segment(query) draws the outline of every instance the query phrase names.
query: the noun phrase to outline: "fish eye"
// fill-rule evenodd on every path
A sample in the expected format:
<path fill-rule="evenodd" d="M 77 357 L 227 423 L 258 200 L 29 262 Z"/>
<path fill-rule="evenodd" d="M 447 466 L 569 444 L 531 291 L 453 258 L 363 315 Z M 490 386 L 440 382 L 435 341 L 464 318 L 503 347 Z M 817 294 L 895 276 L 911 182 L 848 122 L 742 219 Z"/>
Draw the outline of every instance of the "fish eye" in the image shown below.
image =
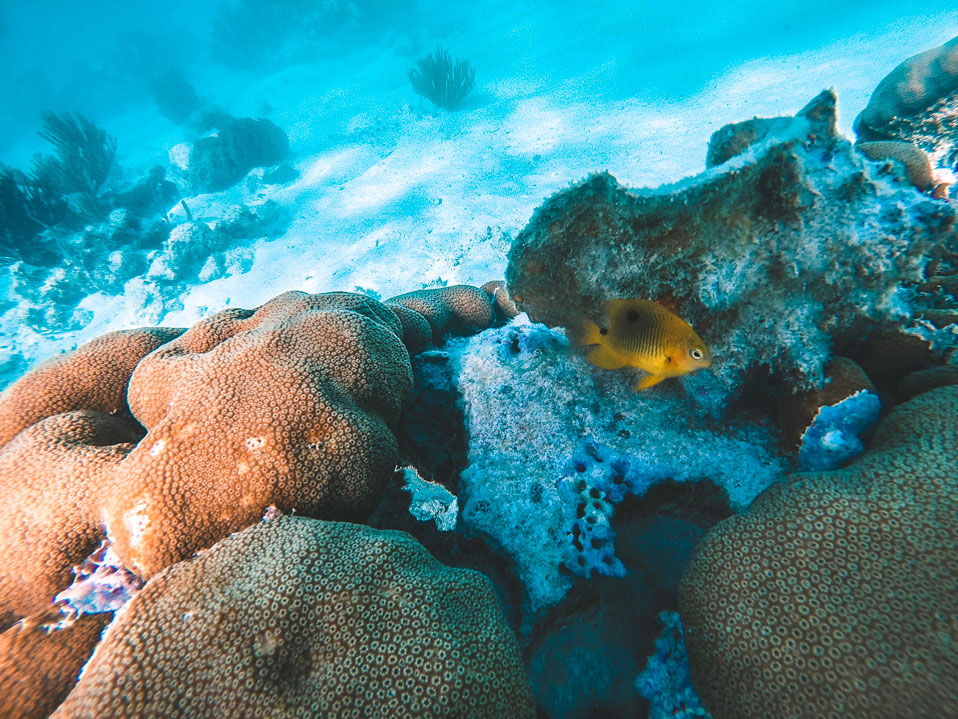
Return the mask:
<path fill-rule="evenodd" d="M 693 359 L 698 360 L 702 359 L 704 355 L 698 348 L 690 348 L 690 354 Z"/>

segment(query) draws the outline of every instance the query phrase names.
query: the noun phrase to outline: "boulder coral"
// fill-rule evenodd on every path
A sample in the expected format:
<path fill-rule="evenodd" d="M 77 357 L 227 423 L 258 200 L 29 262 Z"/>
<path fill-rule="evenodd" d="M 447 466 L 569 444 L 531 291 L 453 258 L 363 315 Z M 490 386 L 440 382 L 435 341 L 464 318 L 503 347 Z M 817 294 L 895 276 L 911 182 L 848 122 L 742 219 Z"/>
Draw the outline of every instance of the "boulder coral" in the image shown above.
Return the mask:
<path fill-rule="evenodd" d="M 99 641 L 103 630 L 113 617 L 112 613 L 84 615 L 73 621 L 67 621 L 55 610 L 48 610 L 18 622 L 0 635 L 0 715 L 7 719 L 46 719 L 71 691 L 83 666 Z"/>
<path fill-rule="evenodd" d="M 85 344 L 73 351 L 53 358 L 35 368 L 0 394 L 0 447 L 6 444 L 21 430 L 47 417 L 79 409 L 96 410 L 109 414 L 130 414 L 126 402 L 126 386 L 133 371 L 141 359 L 155 349 L 178 336 L 184 330 L 169 328 L 143 328 L 108 333 Z"/>
<path fill-rule="evenodd" d="M 958 37 L 943 44 L 908 58 L 896 67 L 881 81 L 873 92 L 866 107 L 854 120 L 854 130 L 861 141 L 903 140 L 914 143 L 934 156 L 936 166 L 953 167 L 958 157 L 958 64 Z"/>
<path fill-rule="evenodd" d="M 106 632 L 73 692 L 53 715 L 57 719 L 160 716 L 200 719 L 224 716 L 293 717 L 450 717 L 531 719 L 535 714 L 517 643 L 497 604 L 488 579 L 473 571 L 445 567 L 407 534 L 289 516 L 264 521 L 228 538 L 194 558 L 174 565 L 153 577 Z"/>
<path fill-rule="evenodd" d="M 847 717 L 930 719 L 952 714 L 958 703 L 958 623 L 958 544 L 958 386 L 929 391 L 892 410 L 876 432 L 868 452 L 846 468 L 830 472 L 796 474 L 764 491 L 746 512 L 718 523 L 700 544 L 682 579 L 679 600 L 694 684 L 715 719 L 756 719 L 770 716 L 823 719 Z"/>
<path fill-rule="evenodd" d="M 0 553 L 5 559 L 0 565 L 0 621 L 5 627 L 17 619 L 48 609 L 55 595 L 72 582 L 71 569 L 96 549 L 103 537 L 102 507 L 114 484 L 123 485 L 116 475 L 120 462 L 128 455 L 142 435 L 142 430 L 130 421 L 93 410 L 77 410 L 49 417 L 22 431 L 0 451 Z"/>
<path fill-rule="evenodd" d="M 515 240 L 509 252 L 507 282 L 511 297 L 534 321 L 575 329 L 585 319 L 602 322 L 604 302 L 617 298 L 659 299 L 689 322 L 711 347 L 715 361 L 711 369 L 725 402 L 736 393 L 749 372 L 765 366 L 800 390 L 820 388 L 834 342 L 861 337 L 877 327 L 908 328 L 928 341 L 955 345 L 955 334 L 916 321 L 917 309 L 908 303 L 909 290 L 923 281 L 931 257 L 954 255 L 956 207 L 919 193 L 906 181 L 886 174 L 854 152 L 851 144 L 836 133 L 834 93 L 823 91 L 782 129 L 774 131 L 730 161 L 673 185 L 650 190 L 626 190 L 609 173 L 596 174 L 546 200 Z M 710 381 L 702 371 L 684 382 L 695 385 Z"/>
<path fill-rule="evenodd" d="M 373 508 L 396 463 L 397 447 L 389 426 L 398 419 L 400 405 L 412 388 L 408 354 L 400 341 L 401 323 L 387 307 L 364 296 L 346 293 L 309 294 L 288 291 L 255 310 L 224 310 L 199 323 L 140 362 L 129 381 L 129 405 L 135 417 L 149 432 L 118 468 L 122 483 L 102 503 L 107 531 L 123 564 L 144 577 L 258 520 L 267 506 L 314 516 L 356 520 Z"/>
<path fill-rule="evenodd" d="M 391 298 L 386 301 L 387 306 L 393 308 L 400 306 L 413 310 L 427 320 L 432 333 L 432 342 L 439 345 L 447 334 L 458 335 L 473 334 L 477 331 L 490 327 L 495 320 L 491 293 L 469 285 L 455 285 L 438 288 L 420 290 L 406 293 Z"/>
<path fill-rule="evenodd" d="M 335 293 L 312 295 L 290 291 L 253 310 L 229 309 L 207 318 L 146 356 L 141 341 L 136 352 L 113 352 L 132 336 L 159 343 L 154 335 L 119 335 L 80 349 L 75 355 L 30 372 L 5 394 L 0 413 L 9 428 L 61 411 L 20 431 L 0 452 L 0 484 L 5 500 L 0 509 L 0 614 L 5 624 L 43 609 L 70 581 L 70 568 L 81 563 L 107 535 L 122 563 L 143 578 L 259 520 L 268 506 L 308 515 L 357 520 L 374 507 L 396 464 L 398 451 L 391 429 L 412 386 L 409 356 L 401 341 L 401 322 L 387 306 L 362 295 Z M 105 414 L 128 406 L 133 418 Z"/>

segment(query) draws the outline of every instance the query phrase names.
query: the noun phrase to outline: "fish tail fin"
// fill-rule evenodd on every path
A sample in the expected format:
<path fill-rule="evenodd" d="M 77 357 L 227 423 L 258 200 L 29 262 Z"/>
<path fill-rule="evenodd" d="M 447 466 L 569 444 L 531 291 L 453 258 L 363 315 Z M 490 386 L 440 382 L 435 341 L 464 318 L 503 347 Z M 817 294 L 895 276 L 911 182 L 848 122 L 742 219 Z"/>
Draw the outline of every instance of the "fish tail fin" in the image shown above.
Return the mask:
<path fill-rule="evenodd" d="M 570 340 L 575 347 L 582 347 L 590 345 L 601 344 L 603 339 L 599 326 L 593 322 L 584 319 L 580 324 L 578 328 L 572 330 L 569 334 Z"/>

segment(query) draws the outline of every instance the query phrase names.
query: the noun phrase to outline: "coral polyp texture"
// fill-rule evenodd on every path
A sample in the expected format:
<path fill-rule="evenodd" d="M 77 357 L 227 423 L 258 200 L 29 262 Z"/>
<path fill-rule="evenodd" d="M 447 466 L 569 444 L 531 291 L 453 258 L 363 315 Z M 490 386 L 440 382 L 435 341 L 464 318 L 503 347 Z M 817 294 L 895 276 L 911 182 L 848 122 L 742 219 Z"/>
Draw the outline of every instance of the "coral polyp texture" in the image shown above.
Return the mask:
<path fill-rule="evenodd" d="M 102 632 L 113 617 L 112 613 L 85 615 L 73 621 L 67 620 L 53 608 L 18 622 L 0 635 L 0 715 L 7 719 L 42 719 L 49 716 L 75 685 L 77 677 L 99 640 Z"/>
<path fill-rule="evenodd" d="M 150 580 L 106 633 L 73 692 L 53 715 L 56 719 L 163 716 L 201 719 L 224 716 L 291 717 L 320 716 L 336 719 L 352 717 L 450 717 L 531 719 L 535 715 L 518 645 L 497 604 L 489 580 L 475 572 L 443 566 L 407 534 L 288 516 L 265 521 L 223 540 L 206 553 L 168 568 Z"/>
<path fill-rule="evenodd" d="M 363 295 L 336 293 L 313 295 L 290 291 L 253 310 L 229 309 L 211 316 L 142 359 L 114 350 L 119 340 L 89 345 L 61 362 L 38 368 L 14 385 L 5 399 L 17 412 L 9 427 L 62 407 L 55 400 L 58 385 L 70 398 L 67 406 L 99 406 L 58 414 L 23 429 L 0 450 L 0 549 L 6 558 L 0 569 L 0 614 L 7 622 L 40 610 L 71 583 L 71 568 L 82 563 L 107 535 L 122 565 L 144 578 L 259 520 L 267 507 L 333 519 L 359 519 L 374 507 L 395 466 L 399 452 L 390 428 L 412 386 L 409 356 L 401 341 L 401 322 L 388 307 Z M 103 413 L 128 407 L 135 419 Z"/>
<path fill-rule="evenodd" d="M 102 518 L 103 499 L 115 482 L 120 462 L 131 452 L 142 433 L 132 422 L 91 410 L 78 410 L 49 417 L 22 431 L 0 451 L 0 549 L 5 559 L 0 565 L 0 621 L 3 625 L 48 608 L 55 594 L 72 582 L 71 568 L 81 563 L 99 544 L 103 537 Z"/>
<path fill-rule="evenodd" d="M 628 190 L 607 173 L 596 174 L 545 201 L 510 248 L 507 282 L 512 299 L 535 321 L 567 328 L 578 328 L 585 318 L 602 323 L 604 302 L 618 298 L 648 298 L 662 301 L 688 322 L 712 349 L 714 365 L 685 383 L 701 382 L 700 374 L 713 373 L 727 399 L 737 391 L 749 371 L 764 365 L 799 389 L 819 388 L 834 341 L 863 335 L 877 327 L 911 326 L 926 340 L 954 347 L 956 337 L 945 330 L 919 324 L 909 300 L 911 288 L 923 281 L 931 255 L 955 252 L 955 207 L 919 192 L 906 178 L 881 173 L 878 166 L 853 152 L 851 144 L 835 132 L 835 95 L 824 90 L 781 129 L 770 128 L 766 136 L 725 163 L 679 183 L 650 190 Z"/>
<path fill-rule="evenodd" d="M 446 335 L 466 335 L 487 328 L 493 324 L 496 318 L 493 307 L 493 293 L 468 285 L 455 285 L 405 293 L 391 298 L 386 301 L 387 306 L 394 308 L 398 306 L 413 310 L 426 319 L 431 330 L 433 343 L 440 344 Z"/>
<path fill-rule="evenodd" d="M 958 623 L 958 542 L 958 386 L 929 391 L 892 410 L 877 430 L 868 452 L 848 467 L 831 472 L 795 474 L 761 494 L 747 512 L 716 524 L 699 546 L 683 577 L 679 599 L 694 684 L 715 719 L 756 719 L 774 716 L 801 719 L 837 719 L 847 717 L 930 719 L 953 714 L 958 704 Z"/>
<path fill-rule="evenodd" d="M 144 577 L 260 519 L 267 506 L 309 515 L 356 520 L 372 509 L 395 466 L 398 447 L 388 425 L 398 419 L 400 405 L 411 389 L 411 370 L 398 319 L 387 307 L 362 295 L 343 293 L 313 295 L 288 291 L 255 310 L 226 310 L 206 319 L 140 362 L 129 381 L 129 407 L 148 433 L 121 465 L 122 486 L 103 499 L 107 532 L 122 563 Z"/>
<path fill-rule="evenodd" d="M 108 414 L 130 413 L 126 403 L 126 386 L 138 362 L 150 352 L 181 334 L 184 330 L 168 328 L 143 328 L 112 332 L 97 338 L 69 353 L 52 358 L 34 369 L 0 394 L 0 446 L 6 444 L 21 430 L 47 417 L 78 409 L 98 410 Z"/>

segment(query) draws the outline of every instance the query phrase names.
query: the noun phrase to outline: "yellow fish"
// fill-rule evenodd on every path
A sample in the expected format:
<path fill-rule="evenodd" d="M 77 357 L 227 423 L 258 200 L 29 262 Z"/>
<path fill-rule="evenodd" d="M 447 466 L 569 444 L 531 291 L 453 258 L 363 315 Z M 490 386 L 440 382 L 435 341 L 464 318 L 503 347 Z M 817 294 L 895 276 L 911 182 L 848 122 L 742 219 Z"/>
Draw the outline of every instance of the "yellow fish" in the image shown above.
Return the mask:
<path fill-rule="evenodd" d="M 601 328 L 593 322 L 585 321 L 579 334 L 572 336 L 575 346 L 597 345 L 587 352 L 586 359 L 595 366 L 605 369 L 617 369 L 628 366 L 636 367 L 648 373 L 637 383 L 636 390 L 649 388 L 666 378 L 684 375 L 712 365 L 712 356 L 708 347 L 687 322 L 658 303 L 650 300 L 634 299 L 616 299 L 606 303 L 605 308 L 609 323 L 609 328 Z"/>

